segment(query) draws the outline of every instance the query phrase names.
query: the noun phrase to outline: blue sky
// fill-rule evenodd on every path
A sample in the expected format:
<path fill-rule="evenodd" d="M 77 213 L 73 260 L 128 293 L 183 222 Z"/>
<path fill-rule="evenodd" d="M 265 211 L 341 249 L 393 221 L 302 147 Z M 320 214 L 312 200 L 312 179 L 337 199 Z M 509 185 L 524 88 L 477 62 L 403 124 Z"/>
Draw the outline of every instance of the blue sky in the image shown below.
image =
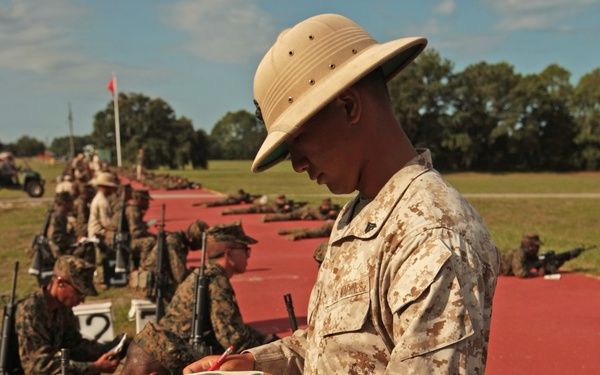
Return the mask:
<path fill-rule="evenodd" d="M 215 123 L 229 111 L 244 109 L 253 112 L 252 82 L 256 66 L 281 30 L 318 13 L 340 13 L 356 21 L 381 42 L 408 36 L 426 36 L 430 46 L 455 63 L 455 72 L 480 61 L 492 63 L 507 61 L 521 74 L 538 73 L 551 63 L 557 63 L 571 72 L 574 85 L 585 74 L 600 66 L 600 0 L 437 0 L 433 1 L 403 0 L 340 1 L 326 0 L 180 0 L 168 1 L 146 0 L 0 0 L 0 142 L 13 142 L 24 134 L 49 142 L 55 137 L 68 135 L 68 104 L 72 106 L 74 135 L 91 134 L 94 114 L 104 109 L 112 98 L 106 86 L 113 72 L 117 74 L 119 91 L 142 93 L 152 98 L 160 97 L 170 104 L 177 116 L 191 119 L 195 127 L 210 131 Z"/>

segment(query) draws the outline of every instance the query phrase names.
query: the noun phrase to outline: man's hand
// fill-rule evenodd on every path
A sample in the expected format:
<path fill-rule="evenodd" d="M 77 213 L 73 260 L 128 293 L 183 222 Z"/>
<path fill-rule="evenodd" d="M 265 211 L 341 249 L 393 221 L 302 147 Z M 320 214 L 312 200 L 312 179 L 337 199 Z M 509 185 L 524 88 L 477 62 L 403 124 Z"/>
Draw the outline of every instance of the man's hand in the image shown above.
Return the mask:
<path fill-rule="evenodd" d="M 250 353 L 245 353 L 243 354 L 233 354 L 228 356 L 223 364 L 221 365 L 220 370 L 227 370 L 250 371 L 254 369 L 254 356 Z M 208 371 L 211 365 L 217 361 L 220 356 L 216 355 L 205 357 L 191 364 L 184 368 L 183 374 L 191 374 L 197 372 Z"/>
<path fill-rule="evenodd" d="M 93 367 L 96 372 L 107 373 L 114 373 L 114 372 L 119 364 L 120 359 L 118 353 L 114 352 L 109 352 L 104 354 L 94 362 Z M 113 357 L 113 359 L 109 359 L 109 357 Z"/>

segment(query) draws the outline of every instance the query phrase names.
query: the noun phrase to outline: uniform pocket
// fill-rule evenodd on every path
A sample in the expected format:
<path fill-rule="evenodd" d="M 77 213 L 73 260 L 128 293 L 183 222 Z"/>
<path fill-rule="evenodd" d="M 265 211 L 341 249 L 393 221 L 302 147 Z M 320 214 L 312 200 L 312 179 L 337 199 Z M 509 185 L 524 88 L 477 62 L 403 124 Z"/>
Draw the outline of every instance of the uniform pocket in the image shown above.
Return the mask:
<path fill-rule="evenodd" d="M 394 340 L 396 344 L 395 349 L 401 359 L 409 358 L 442 348 L 465 339 L 474 333 L 473 324 L 459 280 L 456 275 L 452 260 L 453 253 L 444 245 L 429 247 L 411 255 L 407 261 L 411 263 L 406 272 L 398 274 L 390 286 L 390 290 L 388 294 L 388 302 L 394 315 Z"/>
<path fill-rule="evenodd" d="M 324 337 L 341 333 L 357 331 L 362 328 L 367 318 L 370 306 L 369 291 L 369 279 L 367 277 L 362 279 L 349 282 L 343 285 L 336 294 L 336 300 L 325 307 L 327 316 L 323 323 L 322 333 Z"/>

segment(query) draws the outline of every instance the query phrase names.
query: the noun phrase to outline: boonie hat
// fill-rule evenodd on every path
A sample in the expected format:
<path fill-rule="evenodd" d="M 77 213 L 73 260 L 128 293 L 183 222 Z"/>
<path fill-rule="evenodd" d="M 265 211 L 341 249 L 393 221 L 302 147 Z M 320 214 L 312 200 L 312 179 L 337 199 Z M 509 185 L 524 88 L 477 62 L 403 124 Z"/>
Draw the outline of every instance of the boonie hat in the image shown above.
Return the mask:
<path fill-rule="evenodd" d="M 93 281 L 95 266 L 89 263 L 81 258 L 69 255 L 65 255 L 58 258 L 55 263 L 53 271 L 55 276 L 65 278 L 68 282 L 72 283 L 75 289 L 87 296 L 97 296 L 98 294 L 94 286 Z"/>
<path fill-rule="evenodd" d="M 390 80 L 418 56 L 426 46 L 427 40 L 422 37 L 404 38 L 380 44 L 361 27 L 351 20 L 343 16 L 335 14 L 322 14 L 310 18 L 280 33 L 275 43 L 260 62 L 254 78 L 254 93 L 257 112 L 264 121 L 268 133 L 254 160 L 252 167 L 252 172 L 262 172 L 283 160 L 290 154 L 285 140 L 306 121 L 324 107 L 340 93 L 380 66 L 386 80 Z"/>
<path fill-rule="evenodd" d="M 215 258 L 223 254 L 229 242 L 234 242 L 246 244 L 256 244 L 258 241 L 253 238 L 246 235 L 243 230 L 241 222 L 238 220 L 232 223 L 215 225 L 207 230 L 207 245 L 206 253 L 209 258 Z"/>
<path fill-rule="evenodd" d="M 201 358 L 200 354 L 194 351 L 187 341 L 177 334 L 169 330 L 163 328 L 154 323 L 147 323 L 142 330 L 135 335 L 132 341 L 141 347 L 146 353 L 159 362 L 173 374 L 181 374 L 184 368 L 189 364 Z"/>
<path fill-rule="evenodd" d="M 118 185 L 116 181 L 116 179 L 112 173 L 106 172 L 101 172 L 97 177 L 96 179 L 95 177 L 94 185 L 99 186 L 118 187 Z"/>

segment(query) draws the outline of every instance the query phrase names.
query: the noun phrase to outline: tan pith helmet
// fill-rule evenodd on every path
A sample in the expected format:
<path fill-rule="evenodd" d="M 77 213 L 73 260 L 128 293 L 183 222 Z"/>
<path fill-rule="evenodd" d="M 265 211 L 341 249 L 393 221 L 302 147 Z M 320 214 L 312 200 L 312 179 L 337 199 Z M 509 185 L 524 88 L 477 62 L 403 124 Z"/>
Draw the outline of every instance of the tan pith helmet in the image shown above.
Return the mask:
<path fill-rule="evenodd" d="M 254 80 L 255 103 L 267 129 L 268 134 L 257 154 L 252 166 L 252 172 L 262 172 L 288 157 L 288 148 L 285 141 L 294 131 L 343 91 L 380 66 L 386 79 L 390 80 L 418 56 L 426 46 L 427 40 L 422 37 L 404 38 L 380 44 L 361 27 L 351 20 L 343 16 L 334 14 L 323 14 L 312 17 L 281 33 L 275 43 L 263 58 L 257 69 Z"/>

